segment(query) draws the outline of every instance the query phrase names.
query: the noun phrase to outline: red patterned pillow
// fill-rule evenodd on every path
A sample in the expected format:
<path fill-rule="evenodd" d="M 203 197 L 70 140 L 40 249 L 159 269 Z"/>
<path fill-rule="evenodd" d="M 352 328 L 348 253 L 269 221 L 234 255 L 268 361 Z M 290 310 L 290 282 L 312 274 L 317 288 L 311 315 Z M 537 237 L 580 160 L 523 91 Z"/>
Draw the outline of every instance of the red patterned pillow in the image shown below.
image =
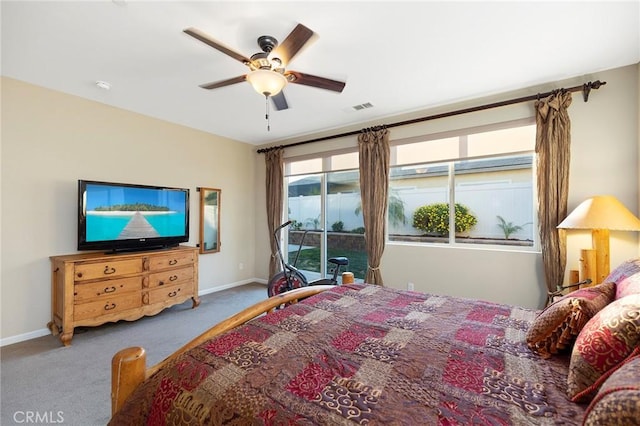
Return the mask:
<path fill-rule="evenodd" d="M 575 402 L 584 402 L 590 400 L 596 392 L 604 380 L 620 366 L 629 357 L 640 353 L 640 294 L 627 296 L 611 303 L 595 315 L 584 327 L 578 336 L 573 348 L 567 382 L 567 393 L 570 399 Z"/>
<path fill-rule="evenodd" d="M 546 358 L 570 346 L 589 319 L 613 300 L 616 284 L 609 282 L 592 287 L 580 289 L 564 296 L 546 308 L 538 315 L 528 331 L 526 337 L 527 344 L 531 350 Z"/>
<path fill-rule="evenodd" d="M 640 258 L 635 259 L 631 259 L 624 262 L 614 269 L 603 282 L 615 282 L 617 287 L 615 298 L 618 299 L 626 296 L 630 294 L 640 294 Z"/>
<path fill-rule="evenodd" d="M 626 362 L 605 381 L 586 411 L 583 424 L 587 426 L 598 425 L 625 425 L 640 424 L 640 356 L 635 356 Z"/>

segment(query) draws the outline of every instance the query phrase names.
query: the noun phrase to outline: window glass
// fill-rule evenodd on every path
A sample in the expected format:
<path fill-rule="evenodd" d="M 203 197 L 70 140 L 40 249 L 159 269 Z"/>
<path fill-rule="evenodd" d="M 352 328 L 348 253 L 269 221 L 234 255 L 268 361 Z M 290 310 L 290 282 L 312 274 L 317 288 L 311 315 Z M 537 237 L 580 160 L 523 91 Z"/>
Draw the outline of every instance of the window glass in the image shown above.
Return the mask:
<path fill-rule="evenodd" d="M 536 130 L 535 125 L 530 125 L 472 134 L 467 136 L 467 149 L 468 157 L 474 157 L 498 154 L 525 151 L 532 151 L 535 147 L 535 134 Z"/>
<path fill-rule="evenodd" d="M 456 136 L 430 140 L 428 135 L 419 142 L 399 144 L 391 147 L 391 160 L 388 217 L 388 241 L 440 244 L 473 244 L 526 247 L 535 247 L 537 237 L 535 221 L 535 124 L 520 121 L 448 133 Z M 332 265 L 327 262 L 328 257 L 341 256 L 350 257 L 350 268 L 356 278 L 363 279 L 366 271 L 366 254 L 357 239 L 362 239 L 363 223 L 360 208 L 358 153 L 354 151 L 340 154 L 325 153 L 313 158 L 286 160 L 288 215 L 295 222 L 291 230 L 310 229 L 300 255 L 313 261 L 303 267 L 313 274 L 330 274 Z M 299 236 L 291 237 L 291 242 L 298 241 Z"/>
<path fill-rule="evenodd" d="M 288 162 L 286 162 L 285 167 L 285 175 L 289 176 L 294 175 L 313 173 L 322 171 L 322 158 L 315 158 L 313 159 L 303 160 Z"/>
<path fill-rule="evenodd" d="M 395 146 L 395 160 L 394 164 L 399 165 L 414 164 L 418 161 L 426 159 L 429 161 L 436 161 L 454 159 L 459 158 L 459 137 L 449 138 L 433 140 Z"/>
<path fill-rule="evenodd" d="M 362 281 L 366 272 L 367 258 L 364 246 L 364 226 L 361 211 L 358 168 L 350 170 L 296 175 L 286 177 L 286 194 L 288 219 L 293 222 L 286 237 L 287 255 L 290 263 L 297 267 L 306 277 L 310 281 L 323 277 L 332 277 L 336 266 L 328 260 L 333 257 L 348 257 L 350 266 L 341 268 L 339 272 L 352 271 L 357 281 Z M 354 155 L 357 167 L 357 152 L 344 155 L 337 155 L 324 158 L 326 167 L 353 167 Z M 341 282 L 341 272 L 337 277 Z"/>
<path fill-rule="evenodd" d="M 330 161 L 329 170 L 335 171 L 340 170 L 355 169 L 359 169 L 359 156 L 358 152 L 352 152 L 346 154 L 332 155 L 329 159 Z"/>
<path fill-rule="evenodd" d="M 533 246 L 533 201 L 532 170 L 533 156 L 529 154 L 520 156 L 506 156 L 454 162 L 455 200 L 455 243 L 494 244 Z"/>
<path fill-rule="evenodd" d="M 309 281 L 320 278 L 321 252 L 322 201 L 321 197 L 322 189 L 322 174 L 309 174 L 289 177 L 286 180 L 288 196 L 287 201 L 288 219 L 293 222 L 288 228 L 284 246 L 288 248 L 284 254 L 288 262 L 300 270 Z"/>
<path fill-rule="evenodd" d="M 420 165 L 393 167 L 390 171 L 390 184 L 388 213 L 389 239 L 393 241 L 438 242 L 447 242 L 447 233 L 443 229 L 444 224 L 434 220 L 427 214 L 428 206 L 435 205 L 448 205 L 449 196 L 448 191 L 448 163 L 434 163 Z M 448 224 L 448 216 L 444 215 L 444 219 Z"/>
<path fill-rule="evenodd" d="M 389 241 L 406 241 L 424 243 L 488 244 L 505 246 L 533 247 L 535 242 L 534 167 L 535 124 L 518 124 L 513 127 L 459 135 L 455 137 L 396 146 L 391 149 L 395 151 L 395 161 L 390 171 L 390 192 L 388 216 Z"/>
<path fill-rule="evenodd" d="M 326 174 L 327 184 L 326 210 L 327 250 L 327 259 L 334 257 L 347 257 L 350 263 L 348 270 L 354 273 L 354 277 L 359 280 L 363 280 L 366 272 L 367 258 L 364 242 L 364 224 L 361 209 L 361 202 L 359 184 L 359 170 L 350 170 L 339 172 L 331 172 Z M 331 276 L 335 265 L 327 262 L 326 276 Z"/>

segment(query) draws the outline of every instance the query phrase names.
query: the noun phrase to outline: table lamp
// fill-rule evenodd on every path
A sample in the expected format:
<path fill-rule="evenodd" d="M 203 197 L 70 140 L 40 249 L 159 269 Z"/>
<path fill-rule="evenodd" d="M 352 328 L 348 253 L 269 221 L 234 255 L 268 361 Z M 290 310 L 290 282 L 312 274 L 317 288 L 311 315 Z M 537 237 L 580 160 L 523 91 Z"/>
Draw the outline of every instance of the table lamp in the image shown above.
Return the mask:
<path fill-rule="evenodd" d="M 595 284 L 599 284 L 610 274 L 609 230 L 624 231 L 640 231 L 640 220 L 619 201 L 615 197 L 608 195 L 598 195 L 584 201 L 573 210 L 556 228 L 563 229 L 588 229 L 592 231 L 592 244 L 595 251 L 596 263 L 595 267 L 596 273 L 595 277 L 585 277 L 592 279 Z"/>

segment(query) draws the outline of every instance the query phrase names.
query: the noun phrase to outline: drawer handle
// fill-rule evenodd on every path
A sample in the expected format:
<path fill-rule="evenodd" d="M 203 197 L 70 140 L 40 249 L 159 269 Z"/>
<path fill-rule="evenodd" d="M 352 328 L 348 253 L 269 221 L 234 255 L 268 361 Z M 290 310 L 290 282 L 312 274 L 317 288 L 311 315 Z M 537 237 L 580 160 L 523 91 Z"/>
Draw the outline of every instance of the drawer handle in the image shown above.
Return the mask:
<path fill-rule="evenodd" d="M 174 275 L 170 277 L 169 280 L 170 281 L 174 281 L 178 279 L 178 276 L 176 275 Z"/>
<path fill-rule="evenodd" d="M 164 281 L 159 281 L 158 284 L 159 286 L 163 286 L 165 284 Z"/>
<path fill-rule="evenodd" d="M 104 306 L 104 310 L 111 310 L 115 308 L 116 308 L 116 304 L 114 303 L 110 303 L 112 304 L 108 304 Z"/>
<path fill-rule="evenodd" d="M 112 274 L 116 272 L 116 269 L 107 265 L 106 267 L 105 265 L 105 271 L 104 269 L 103 274 L 108 275 Z"/>
<path fill-rule="evenodd" d="M 116 288 L 113 286 L 109 287 L 108 287 L 104 289 L 104 293 L 111 293 L 116 291 Z"/>
<path fill-rule="evenodd" d="M 169 261 L 169 265 L 172 266 L 177 264 L 178 262 L 178 260 L 177 259 L 173 259 Z"/>
<path fill-rule="evenodd" d="M 175 297 L 178 293 L 180 290 L 179 288 L 177 291 L 173 291 L 169 293 L 168 292 L 168 297 Z"/>

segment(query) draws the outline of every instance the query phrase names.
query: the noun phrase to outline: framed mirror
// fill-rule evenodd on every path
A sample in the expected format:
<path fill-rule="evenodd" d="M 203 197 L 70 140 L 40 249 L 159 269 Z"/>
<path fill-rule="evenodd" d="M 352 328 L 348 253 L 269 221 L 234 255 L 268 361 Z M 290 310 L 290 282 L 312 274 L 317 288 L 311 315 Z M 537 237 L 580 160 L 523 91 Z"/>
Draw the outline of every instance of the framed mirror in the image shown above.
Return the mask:
<path fill-rule="evenodd" d="M 221 190 L 213 188 L 201 188 L 197 188 L 200 193 L 200 237 L 199 248 L 201 254 L 220 252 L 220 212 Z"/>

